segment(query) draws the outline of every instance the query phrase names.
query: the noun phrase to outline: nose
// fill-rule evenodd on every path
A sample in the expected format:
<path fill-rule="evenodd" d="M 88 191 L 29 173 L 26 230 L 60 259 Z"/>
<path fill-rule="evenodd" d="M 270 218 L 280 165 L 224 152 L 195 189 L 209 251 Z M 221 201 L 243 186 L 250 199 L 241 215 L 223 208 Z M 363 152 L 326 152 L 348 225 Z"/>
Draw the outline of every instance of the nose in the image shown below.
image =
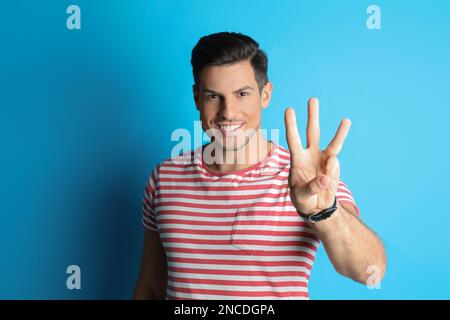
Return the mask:
<path fill-rule="evenodd" d="M 223 99 L 221 106 L 221 116 L 223 119 L 230 120 L 236 119 L 236 117 L 238 114 L 238 109 L 236 103 L 232 101 L 232 100 L 228 98 L 229 99 Z"/>

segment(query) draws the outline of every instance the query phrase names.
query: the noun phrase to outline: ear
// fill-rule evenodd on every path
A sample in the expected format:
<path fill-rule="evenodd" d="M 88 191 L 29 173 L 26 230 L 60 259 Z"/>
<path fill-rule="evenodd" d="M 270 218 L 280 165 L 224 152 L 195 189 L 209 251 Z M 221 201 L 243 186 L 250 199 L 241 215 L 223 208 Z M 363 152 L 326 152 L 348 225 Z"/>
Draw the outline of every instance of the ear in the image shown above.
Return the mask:
<path fill-rule="evenodd" d="M 273 87 L 272 82 L 268 81 L 264 86 L 261 93 L 261 106 L 263 109 L 267 108 L 270 102 L 272 94 L 272 91 Z"/>
<path fill-rule="evenodd" d="M 195 84 L 193 84 L 193 95 L 196 106 L 197 111 L 198 110 L 200 109 L 199 106 L 199 97 L 198 86 Z"/>

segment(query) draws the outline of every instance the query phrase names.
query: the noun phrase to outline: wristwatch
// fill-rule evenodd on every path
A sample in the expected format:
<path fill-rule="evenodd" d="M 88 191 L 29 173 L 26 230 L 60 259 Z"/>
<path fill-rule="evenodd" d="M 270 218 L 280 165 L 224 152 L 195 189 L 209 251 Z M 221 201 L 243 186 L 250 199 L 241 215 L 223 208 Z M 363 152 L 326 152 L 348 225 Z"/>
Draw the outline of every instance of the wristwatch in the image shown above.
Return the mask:
<path fill-rule="evenodd" d="M 336 197 L 335 197 L 333 205 L 329 208 L 325 209 L 321 211 L 310 215 L 302 213 L 301 212 L 297 210 L 298 214 L 303 218 L 308 221 L 314 223 L 324 220 L 330 217 L 337 209 L 337 202 Z"/>

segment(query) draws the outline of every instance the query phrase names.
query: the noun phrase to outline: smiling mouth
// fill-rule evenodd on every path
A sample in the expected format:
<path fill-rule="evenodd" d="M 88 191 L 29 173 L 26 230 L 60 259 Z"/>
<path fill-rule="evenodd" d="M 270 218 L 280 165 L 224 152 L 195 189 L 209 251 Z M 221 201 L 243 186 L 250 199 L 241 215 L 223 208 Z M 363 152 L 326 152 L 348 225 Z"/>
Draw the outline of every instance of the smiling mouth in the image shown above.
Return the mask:
<path fill-rule="evenodd" d="M 223 133 L 227 135 L 228 134 L 232 134 L 234 133 L 241 128 L 244 124 L 243 121 L 242 123 L 224 124 L 218 124 L 216 123 L 217 128 L 219 128 L 222 132 Z"/>

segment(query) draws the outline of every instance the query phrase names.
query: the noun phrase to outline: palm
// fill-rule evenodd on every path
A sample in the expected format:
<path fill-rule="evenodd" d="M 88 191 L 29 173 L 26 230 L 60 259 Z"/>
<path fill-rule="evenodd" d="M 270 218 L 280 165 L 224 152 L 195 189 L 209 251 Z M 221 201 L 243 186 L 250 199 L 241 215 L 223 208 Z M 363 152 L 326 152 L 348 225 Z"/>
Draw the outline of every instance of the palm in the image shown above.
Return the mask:
<path fill-rule="evenodd" d="M 351 124 L 348 119 L 344 119 L 341 123 L 335 136 L 324 151 L 320 150 L 319 145 L 320 132 L 319 123 L 319 107 L 317 99 L 310 99 L 308 105 L 307 148 L 303 148 L 296 123 L 295 113 L 293 109 L 287 109 L 285 115 L 286 132 L 287 140 L 291 156 L 291 163 L 289 175 L 289 184 L 291 200 L 296 209 L 304 213 L 315 213 L 331 206 L 334 200 L 339 182 L 340 168 L 339 162 L 337 156 L 341 149 L 346 137 Z"/>

